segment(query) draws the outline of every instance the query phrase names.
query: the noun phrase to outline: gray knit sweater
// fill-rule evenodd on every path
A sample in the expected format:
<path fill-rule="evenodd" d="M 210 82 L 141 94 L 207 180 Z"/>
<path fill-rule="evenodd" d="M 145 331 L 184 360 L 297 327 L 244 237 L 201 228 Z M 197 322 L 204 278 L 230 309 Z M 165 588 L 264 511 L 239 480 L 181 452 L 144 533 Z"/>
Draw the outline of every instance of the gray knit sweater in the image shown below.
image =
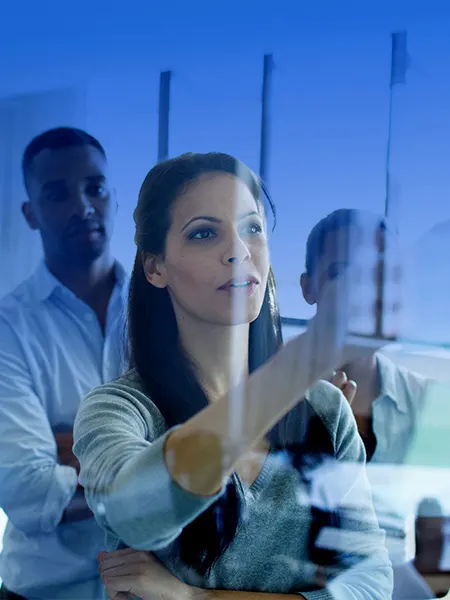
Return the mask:
<path fill-rule="evenodd" d="M 374 515 L 364 467 L 364 451 L 349 404 L 338 390 L 326 382 L 319 382 L 307 393 L 306 400 L 328 429 L 335 450 L 335 458 L 323 463 L 315 472 L 308 493 L 295 468 L 279 454 L 270 453 L 255 483 L 245 491 L 246 515 L 232 544 L 214 566 L 209 576 L 202 578 L 188 569 L 171 551 L 183 528 L 211 505 L 219 497 L 201 498 L 186 492 L 171 480 L 163 458 L 163 447 L 168 431 L 161 413 L 144 392 L 140 378 L 133 371 L 118 380 L 100 387 L 89 394 L 81 405 L 74 428 L 75 452 L 81 464 L 80 482 L 85 487 L 88 504 L 106 533 L 106 547 L 109 552 L 123 546 L 153 551 L 175 575 L 190 585 L 207 588 L 279 593 L 301 593 L 309 600 L 386 600 L 391 598 L 392 573 L 383 538 Z M 316 543 L 339 551 L 342 558 L 338 568 L 329 573 L 327 589 L 314 590 L 315 567 L 309 560 L 307 549 L 308 533 L 311 520 L 311 504 L 326 510 L 339 509 L 340 529 L 323 528 Z M 293 441 L 301 426 L 295 408 L 288 420 L 289 436 Z"/>

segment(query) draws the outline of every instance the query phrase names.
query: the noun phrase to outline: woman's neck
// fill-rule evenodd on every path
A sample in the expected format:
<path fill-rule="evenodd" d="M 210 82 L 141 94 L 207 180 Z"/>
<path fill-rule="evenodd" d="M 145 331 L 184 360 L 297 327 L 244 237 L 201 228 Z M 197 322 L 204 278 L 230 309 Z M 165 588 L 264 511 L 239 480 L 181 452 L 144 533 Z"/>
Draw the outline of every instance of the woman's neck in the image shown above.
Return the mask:
<path fill-rule="evenodd" d="M 185 351 L 195 366 L 200 383 L 207 393 L 210 402 L 217 400 L 242 382 L 248 375 L 248 355 L 249 325 L 227 326 L 213 325 L 184 316 L 177 319 L 181 343 Z"/>

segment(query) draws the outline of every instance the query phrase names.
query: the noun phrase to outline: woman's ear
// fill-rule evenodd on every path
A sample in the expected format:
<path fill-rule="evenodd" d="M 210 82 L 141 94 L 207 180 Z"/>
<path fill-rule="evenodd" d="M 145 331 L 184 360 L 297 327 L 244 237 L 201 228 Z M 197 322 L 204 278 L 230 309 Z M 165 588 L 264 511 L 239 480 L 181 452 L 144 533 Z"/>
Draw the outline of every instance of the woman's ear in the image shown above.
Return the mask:
<path fill-rule="evenodd" d="M 142 260 L 144 272 L 147 281 L 156 287 L 156 288 L 163 289 L 167 287 L 167 282 L 166 271 L 161 257 L 150 253 L 142 252 Z"/>

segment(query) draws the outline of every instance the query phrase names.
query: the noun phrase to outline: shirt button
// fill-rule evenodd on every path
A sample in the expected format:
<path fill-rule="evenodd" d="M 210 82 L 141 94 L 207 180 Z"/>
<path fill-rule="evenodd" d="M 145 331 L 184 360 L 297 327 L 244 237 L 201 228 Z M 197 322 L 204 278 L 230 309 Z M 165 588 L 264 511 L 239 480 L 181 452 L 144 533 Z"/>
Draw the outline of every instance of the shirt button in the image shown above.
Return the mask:
<path fill-rule="evenodd" d="M 85 320 L 88 322 L 92 322 L 93 320 L 93 315 L 90 313 L 86 313 L 85 316 Z"/>

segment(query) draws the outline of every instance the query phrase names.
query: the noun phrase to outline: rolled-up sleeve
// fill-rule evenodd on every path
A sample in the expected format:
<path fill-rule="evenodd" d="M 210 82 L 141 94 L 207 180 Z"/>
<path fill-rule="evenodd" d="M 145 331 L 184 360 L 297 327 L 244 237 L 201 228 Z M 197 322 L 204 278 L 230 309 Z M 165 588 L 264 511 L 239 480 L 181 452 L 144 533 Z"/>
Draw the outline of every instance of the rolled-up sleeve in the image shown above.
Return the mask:
<path fill-rule="evenodd" d="M 74 451 L 80 462 L 81 467 L 80 480 L 85 489 L 87 501 L 97 520 L 106 530 L 132 548 L 154 551 L 166 547 L 180 535 L 182 529 L 208 508 L 221 494 L 205 498 L 196 496 L 185 491 L 173 481 L 166 467 L 164 456 L 164 443 L 170 431 L 166 432 L 159 411 L 142 393 L 112 383 L 89 394 L 82 404 L 75 421 L 74 434 L 75 443 Z"/>
<path fill-rule="evenodd" d="M 0 505 L 15 527 L 27 534 L 46 533 L 53 531 L 61 521 L 65 509 L 70 503 L 75 493 L 78 481 L 75 469 L 58 464 L 56 442 L 44 406 L 36 394 L 20 340 L 8 322 L 0 316 Z"/>

